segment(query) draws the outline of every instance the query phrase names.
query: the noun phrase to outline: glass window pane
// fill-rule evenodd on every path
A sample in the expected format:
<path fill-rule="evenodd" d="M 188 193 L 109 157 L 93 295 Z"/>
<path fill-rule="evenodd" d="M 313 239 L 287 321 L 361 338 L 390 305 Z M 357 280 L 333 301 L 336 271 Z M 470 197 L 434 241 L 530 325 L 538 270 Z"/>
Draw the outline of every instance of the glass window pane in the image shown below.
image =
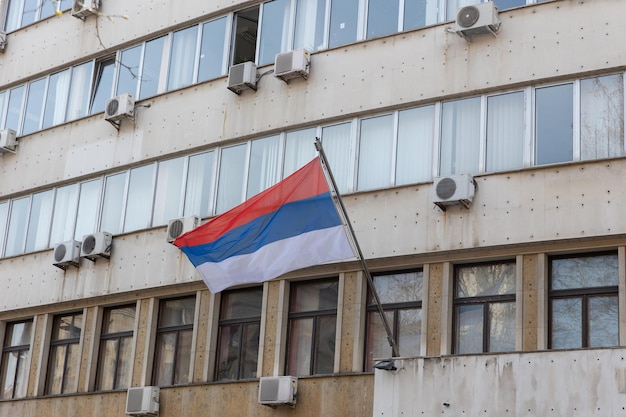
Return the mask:
<path fill-rule="evenodd" d="M 161 302 L 161 306 L 159 320 L 159 328 L 163 328 L 172 326 L 189 325 L 193 325 L 195 306 L 195 297 L 180 298 L 182 299 L 165 300 Z"/>
<path fill-rule="evenodd" d="M 44 19 L 51 16 L 55 15 L 56 9 L 60 6 L 57 1 L 51 1 L 43 0 L 41 6 L 41 14 L 40 19 Z"/>
<path fill-rule="evenodd" d="M 9 202 L 1 202 L 0 205 L 0 255 L 4 254 L 3 250 L 7 223 L 8 208 Z"/>
<path fill-rule="evenodd" d="M 100 357 L 98 365 L 97 379 L 96 386 L 97 390 L 112 390 L 115 386 L 115 382 L 117 358 L 117 352 L 119 344 L 119 339 L 111 339 L 109 340 L 102 340 L 100 346 Z"/>
<path fill-rule="evenodd" d="M 66 121 L 74 120 L 86 115 L 88 109 L 90 89 L 92 76 L 93 62 L 87 62 L 87 63 L 73 67 L 72 70 L 67 114 Z"/>
<path fill-rule="evenodd" d="M 316 349 L 315 356 L 313 374 L 332 374 L 334 370 L 335 342 L 336 336 L 336 316 L 331 316 L 318 317 L 317 328 L 317 337 L 315 349 Z"/>
<path fill-rule="evenodd" d="M 279 153 L 280 147 L 280 135 L 269 137 L 252 141 L 248 174 L 247 195 L 247 199 L 277 183 L 280 179 L 280 157 Z"/>
<path fill-rule="evenodd" d="M 440 164 L 440 175 L 463 174 L 474 174 L 478 172 L 480 145 L 480 97 L 471 98 L 443 103 L 442 108 L 441 157 Z"/>
<path fill-rule="evenodd" d="M 148 165 L 130 170 L 130 175 L 123 231 L 127 232 L 142 229 L 150 226 L 151 212 L 152 212 L 154 191 L 154 177 L 155 165 Z"/>
<path fill-rule="evenodd" d="M 402 309 L 398 311 L 398 332 L 397 341 L 400 355 L 404 357 L 410 357 L 419 356 L 420 352 L 422 317 L 422 309 Z"/>
<path fill-rule="evenodd" d="M 247 149 L 247 144 L 244 144 L 221 149 L 221 157 L 218 181 L 216 214 L 222 213 L 242 202 L 244 181 L 245 165 Z"/>
<path fill-rule="evenodd" d="M 21 0 L 8 0 L 8 4 L 5 19 L 5 31 L 8 32 L 14 31 L 20 27 L 21 19 Z"/>
<path fill-rule="evenodd" d="M 241 11 L 235 14 L 235 19 L 233 32 L 234 36 L 233 45 L 232 64 L 236 64 L 248 61 L 255 61 L 258 24 L 259 14 L 259 6 L 254 7 Z"/>
<path fill-rule="evenodd" d="M 524 92 L 519 92 L 487 97 L 487 151 L 486 170 L 490 172 L 522 168 L 523 164 L 524 118 Z"/>
<path fill-rule="evenodd" d="M 119 66 L 119 70 L 117 86 L 115 95 L 121 95 L 119 94 L 129 93 L 136 96 L 139 76 L 139 67 L 142 48 L 142 44 L 135 47 L 122 51 Z"/>
<path fill-rule="evenodd" d="M 607 296 L 605 297 L 591 297 L 589 300 L 589 336 L 588 347 L 596 347 L 619 346 L 619 340 L 618 303 L 618 296 Z"/>
<path fill-rule="evenodd" d="M 35 22 L 36 18 L 36 14 L 38 9 L 38 0 L 24 0 L 24 6 L 22 16 L 21 27 L 25 26 Z"/>
<path fill-rule="evenodd" d="M 352 150 L 351 135 L 351 123 L 345 123 L 322 128 L 322 141 L 329 164 L 332 167 L 333 175 L 340 193 L 345 193 L 353 190 L 353 183 L 351 175 L 352 160 L 354 153 Z"/>
<path fill-rule="evenodd" d="M 223 75 L 224 48 L 226 44 L 226 25 L 227 21 L 225 17 L 204 24 L 202 27 L 202 33 L 198 77 L 198 82 L 200 82 L 218 77 Z"/>
<path fill-rule="evenodd" d="M 2 355 L 2 368 L 0 371 L 0 399 L 10 399 L 14 397 L 15 379 L 16 376 L 19 358 L 19 352 L 13 351 L 15 352 L 7 352 Z"/>
<path fill-rule="evenodd" d="M 573 160 L 573 84 L 568 84 L 541 88 L 535 90 L 536 150 L 536 165 L 541 165 L 569 161 Z"/>
<path fill-rule="evenodd" d="M 290 6 L 291 2 L 287 0 L 274 0 L 263 3 L 259 50 L 259 54 L 258 65 L 273 63 L 275 59 L 275 55 L 288 49 L 289 33 Z"/>
<path fill-rule="evenodd" d="M 240 354 L 239 347 L 241 343 L 241 336 L 242 324 L 228 325 L 220 326 L 218 338 L 219 342 L 218 349 L 216 380 L 239 380 Z"/>
<path fill-rule="evenodd" d="M 577 348 L 582 347 L 582 304 L 580 298 L 571 298 L 567 299 L 552 299 L 552 318 L 551 347 L 554 349 Z"/>
<path fill-rule="evenodd" d="M 132 337 L 125 337 L 120 339 L 119 358 L 118 356 L 117 370 L 116 383 L 113 389 L 121 389 L 128 388 L 131 383 L 131 373 L 133 361 L 132 353 L 133 347 L 133 341 Z"/>
<path fill-rule="evenodd" d="M 153 219 L 152 226 L 166 225 L 170 219 L 179 217 L 181 213 L 181 205 L 183 185 L 183 181 L 185 158 L 180 158 L 164 161 L 158 163 L 157 179 Z"/>
<path fill-rule="evenodd" d="M 141 70 L 139 99 L 141 99 L 156 95 L 159 91 L 159 82 L 161 78 L 161 74 L 165 71 L 165 67 L 167 60 L 164 45 L 166 37 L 162 37 L 145 43 L 145 49 L 143 61 L 143 65 Z"/>
<path fill-rule="evenodd" d="M 94 91 L 91 106 L 90 114 L 102 112 L 105 110 L 106 101 L 112 97 L 112 89 L 115 70 L 115 59 L 107 59 L 96 63 L 96 67 L 95 78 L 93 84 Z"/>
<path fill-rule="evenodd" d="M 434 105 L 401 111 L 399 113 L 396 171 L 396 185 L 402 185 L 432 180 L 432 170 L 431 166 L 433 137 L 434 133 Z"/>
<path fill-rule="evenodd" d="M 618 286 L 618 259 L 616 255 L 610 254 L 606 255 L 551 259 L 551 288 L 554 290 L 580 288 L 610 286 Z"/>
<path fill-rule="evenodd" d="M 338 281 L 331 281 L 309 282 L 301 284 L 294 284 L 292 288 L 290 312 L 302 312 L 324 310 L 337 308 L 338 292 Z"/>
<path fill-rule="evenodd" d="M 283 179 L 290 175 L 310 161 L 316 156 L 315 146 L 314 145 L 317 131 L 316 128 L 310 128 L 286 133 L 285 146 L 285 152 L 283 168 Z"/>
<path fill-rule="evenodd" d="M 101 180 L 98 179 L 80 184 L 80 195 L 78 203 L 78 208 L 76 218 L 76 226 L 74 236 L 76 240 L 82 241 L 82 237 L 87 234 L 93 233 L 96 229 L 96 221 L 98 213 L 101 184 Z"/>
<path fill-rule="evenodd" d="M 263 291 L 262 287 L 230 292 L 223 292 L 221 299 L 221 305 L 220 320 L 226 320 L 249 318 L 260 318 L 261 314 L 262 298 Z"/>
<path fill-rule="evenodd" d="M 459 267 L 457 271 L 456 292 L 456 298 L 510 294 L 515 294 L 516 286 L 516 270 L 515 263 L 510 263 L 486 264 Z"/>
<path fill-rule="evenodd" d="M 489 346 L 488 350 L 491 352 L 509 352 L 515 350 L 515 334 L 516 330 L 515 321 L 515 317 L 516 311 L 514 302 L 507 302 L 503 303 L 493 303 L 489 305 Z"/>
<path fill-rule="evenodd" d="M 2 91 L 1 93 L 0 91 L 0 128 L 4 128 L 3 122 L 4 114 L 6 103 L 7 92 L 6 91 Z"/>
<path fill-rule="evenodd" d="M 7 239 L 5 249 L 5 256 L 9 257 L 23 253 L 25 241 L 29 206 L 30 202 L 30 197 L 25 197 L 11 201 L 11 211 L 8 228 Z"/>
<path fill-rule="evenodd" d="M 581 156 L 583 160 L 597 159 L 624 156 L 624 85 L 623 74 L 607 76 L 581 80 L 580 84 L 581 94 Z"/>
<path fill-rule="evenodd" d="M 136 309 L 135 305 L 128 305 L 130 306 L 117 307 L 106 310 L 104 322 L 103 320 L 102 334 L 107 334 L 133 331 L 135 323 Z"/>
<path fill-rule="evenodd" d="M 421 301 L 423 294 L 423 271 L 416 271 L 414 272 L 398 273 L 394 274 L 378 275 L 373 277 L 374 286 L 378 295 L 381 304 L 401 303 Z M 375 304 L 375 298 L 370 291 L 368 298 L 368 304 L 371 305 Z"/>
<path fill-rule="evenodd" d="M 102 209 L 102 217 L 100 226 L 100 230 L 114 234 L 118 234 L 121 230 L 121 221 L 123 210 L 124 197 L 127 173 L 122 173 L 107 177 L 105 181 L 104 198 Z"/>
<path fill-rule="evenodd" d="M 457 314 L 456 318 L 457 328 L 456 336 L 457 336 L 455 353 L 461 354 L 470 353 L 476 353 L 483 352 L 483 304 L 477 304 L 475 305 L 463 305 L 457 307 Z"/>
<path fill-rule="evenodd" d="M 153 385 L 162 386 L 166 386 L 171 385 L 174 377 L 174 365 L 176 350 L 176 342 L 177 332 L 169 332 L 157 334 L 155 345 L 155 368 L 154 372 Z"/>
<path fill-rule="evenodd" d="M 387 338 L 387 334 L 380 315 L 379 311 L 369 311 L 367 317 L 367 327 L 366 358 L 365 371 L 372 371 L 375 358 L 376 359 L 389 358 L 392 356 L 392 350 Z M 394 320 L 393 311 L 385 311 L 384 313 L 389 324 L 393 326 Z M 403 357 L 404 355 L 404 350 L 399 348 Z"/>
<path fill-rule="evenodd" d="M 214 157 L 215 153 L 213 151 L 195 155 L 190 157 L 187 178 L 184 208 L 184 216 L 197 215 L 203 218 L 208 217 L 211 212 L 211 199 L 214 185 L 213 174 Z"/>
<path fill-rule="evenodd" d="M 244 326 L 244 331 L 242 343 L 243 347 L 242 351 L 241 378 L 243 379 L 256 378 L 259 352 L 260 323 L 249 323 Z"/>
<path fill-rule="evenodd" d="M 26 135 L 35 131 L 39 130 L 42 118 L 43 106 L 43 100 L 45 89 L 46 79 L 41 79 L 29 84 L 25 115 L 22 130 L 22 134 Z"/>
<path fill-rule="evenodd" d="M 399 0 L 369 0 L 368 3 L 367 30 L 367 39 L 389 35 L 398 31 L 399 9 Z"/>
<path fill-rule="evenodd" d="M 324 35 L 326 11 L 326 0 L 297 0 L 296 9 L 296 17 L 294 41 L 294 49 L 304 48 L 312 52 L 316 51 L 324 47 Z"/>
<path fill-rule="evenodd" d="M 367 190 L 381 188 L 387 188 L 391 186 L 391 170 L 394 139 L 394 123 L 392 115 L 388 115 L 378 117 L 365 119 L 361 120 L 357 190 Z"/>
<path fill-rule="evenodd" d="M 65 369 L 65 358 L 68 345 L 60 345 L 50 347 L 49 364 L 47 375 L 46 388 L 45 392 L 50 395 L 61 394 L 62 392 L 63 377 Z"/>
<path fill-rule="evenodd" d="M 22 398 L 26 397 L 27 391 L 27 386 L 29 369 L 29 365 L 30 351 L 26 350 L 18 352 L 19 357 L 18 362 L 18 367 L 16 371 L 17 373 L 15 383 L 15 389 L 14 398 Z"/>
<path fill-rule="evenodd" d="M 79 194 L 79 184 L 72 184 L 57 189 L 55 199 L 50 242 L 53 245 L 73 239 L 75 237 L 74 228 L 76 216 L 76 211 Z M 82 236 L 77 240 L 82 240 Z"/>
<path fill-rule="evenodd" d="M 192 84 L 193 80 L 195 62 L 198 31 L 198 26 L 194 26 L 174 32 L 172 40 L 172 50 L 170 60 L 169 76 L 167 89 L 172 90 L 184 87 Z"/>
<path fill-rule="evenodd" d="M 18 87 L 11 89 L 9 93 L 8 105 L 5 123 L 5 128 L 15 130 L 13 131 L 19 132 L 20 121 L 22 112 L 22 103 L 23 105 L 25 87 L 23 85 Z"/>
<path fill-rule="evenodd" d="M 55 317 L 54 325 L 51 339 L 56 341 L 70 339 L 76 339 L 80 337 L 82 326 L 82 313 L 77 313 L 75 314 L 71 314 Z"/>
<path fill-rule="evenodd" d="M 32 199 L 25 251 L 29 252 L 49 248 L 48 241 L 50 230 L 53 205 L 53 190 L 43 192 L 32 195 Z"/>
<path fill-rule="evenodd" d="M 190 370 L 192 335 L 191 329 L 186 331 L 179 331 L 178 344 L 176 348 L 176 366 L 173 383 L 176 385 L 188 383 L 190 382 L 190 376 L 189 374 Z"/>
<path fill-rule="evenodd" d="M 404 20 L 403 27 L 405 31 L 411 30 L 413 29 L 435 24 L 437 23 L 438 5 L 438 0 L 404 0 Z"/>
<path fill-rule="evenodd" d="M 311 374 L 311 355 L 313 328 L 313 318 L 307 318 L 305 319 L 294 319 L 290 320 L 289 339 L 289 348 L 287 374 L 298 376 Z"/>
<path fill-rule="evenodd" d="M 494 2 L 498 8 L 499 11 L 522 6 L 526 4 L 526 0 L 494 0 Z"/>
<path fill-rule="evenodd" d="M 65 115 L 67 106 L 70 80 L 70 70 L 68 69 L 61 72 L 53 74 L 49 78 L 44 115 L 43 127 L 45 128 L 60 124 L 65 121 Z"/>
<path fill-rule="evenodd" d="M 331 48 L 355 42 L 357 38 L 358 12 L 359 8 L 359 0 L 332 1 L 330 15 L 330 28 L 329 47 Z"/>

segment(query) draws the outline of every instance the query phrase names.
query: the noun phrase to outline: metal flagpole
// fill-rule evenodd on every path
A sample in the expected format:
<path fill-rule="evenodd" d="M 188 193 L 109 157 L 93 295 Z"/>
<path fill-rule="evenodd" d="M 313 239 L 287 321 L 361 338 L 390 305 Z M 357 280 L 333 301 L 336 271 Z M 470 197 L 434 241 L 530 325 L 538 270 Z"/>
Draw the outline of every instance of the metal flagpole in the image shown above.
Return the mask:
<path fill-rule="evenodd" d="M 375 300 L 376 305 L 386 332 L 388 341 L 392 349 L 392 357 L 399 357 L 399 350 L 391 328 L 383 309 L 377 292 L 374 286 L 373 279 L 364 258 L 353 228 L 338 190 L 338 188 L 328 162 L 320 140 L 316 137 L 315 146 L 319 154 L 323 169 L 327 173 L 331 183 L 332 190 L 336 197 L 341 211 L 348 228 L 350 235 L 352 241 L 361 265 L 367 279 L 368 284 Z"/>

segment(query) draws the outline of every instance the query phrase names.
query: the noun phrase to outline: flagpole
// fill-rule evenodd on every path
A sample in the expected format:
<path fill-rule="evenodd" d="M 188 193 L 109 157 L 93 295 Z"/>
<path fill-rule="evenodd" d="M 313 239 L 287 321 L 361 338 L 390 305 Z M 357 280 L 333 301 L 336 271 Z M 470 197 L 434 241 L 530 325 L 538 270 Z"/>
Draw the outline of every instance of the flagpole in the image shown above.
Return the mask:
<path fill-rule="evenodd" d="M 330 180 L 332 190 L 336 197 L 343 217 L 347 225 L 354 248 L 356 252 L 365 275 L 371 292 L 373 296 L 384 327 L 387 334 L 388 342 L 392 349 L 392 357 L 399 357 L 399 350 L 390 325 L 385 314 L 378 294 L 374 285 L 372 276 L 366 263 L 364 258 L 346 209 L 341 198 L 338 188 L 328 162 L 320 140 L 316 137 L 315 146 L 319 154 L 323 169 L 327 174 Z"/>

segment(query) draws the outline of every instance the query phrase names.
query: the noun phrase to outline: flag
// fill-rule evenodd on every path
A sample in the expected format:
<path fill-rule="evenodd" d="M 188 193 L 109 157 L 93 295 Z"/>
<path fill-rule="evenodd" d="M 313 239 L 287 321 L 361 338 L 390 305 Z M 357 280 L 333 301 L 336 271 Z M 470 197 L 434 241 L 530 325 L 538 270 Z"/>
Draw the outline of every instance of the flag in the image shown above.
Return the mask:
<path fill-rule="evenodd" d="M 240 205 L 180 236 L 173 242 L 191 261 L 210 290 L 214 293 L 235 285 L 268 281 L 290 271 L 327 262 L 351 259 L 355 256 L 334 203 L 319 159 L 315 158 L 305 166 L 272 187 L 258 194 Z"/>

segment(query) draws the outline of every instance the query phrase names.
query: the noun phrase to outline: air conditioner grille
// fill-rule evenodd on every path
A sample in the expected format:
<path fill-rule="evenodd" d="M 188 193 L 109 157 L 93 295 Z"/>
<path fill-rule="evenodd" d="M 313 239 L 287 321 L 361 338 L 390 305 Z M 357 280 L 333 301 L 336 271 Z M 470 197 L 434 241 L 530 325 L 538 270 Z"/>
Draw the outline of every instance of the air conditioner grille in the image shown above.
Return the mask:
<path fill-rule="evenodd" d="M 231 70 L 229 76 L 229 84 L 241 84 L 245 82 L 244 80 L 245 74 L 245 66 L 243 65 L 235 65 L 230 68 L 232 69 Z"/>
<path fill-rule="evenodd" d="M 117 113 L 119 106 L 119 100 L 117 99 L 113 99 L 108 102 L 106 111 L 107 115 L 114 115 Z"/>
<path fill-rule="evenodd" d="M 82 245 L 83 252 L 86 254 L 90 254 L 94 251 L 96 244 L 96 237 L 93 235 L 89 235 L 84 238 Z"/>
<path fill-rule="evenodd" d="M 448 199 L 452 197 L 455 193 L 457 188 L 456 182 L 451 178 L 442 178 L 437 184 L 436 189 L 436 193 L 439 198 L 444 199 Z"/>
<path fill-rule="evenodd" d="M 170 238 L 176 239 L 177 238 L 183 233 L 184 227 L 183 221 L 181 219 L 177 219 L 173 221 L 172 221 L 169 228 Z"/>
<path fill-rule="evenodd" d="M 279 390 L 280 380 L 276 378 L 277 379 L 269 379 L 265 380 L 263 384 L 260 385 L 259 397 L 259 401 L 264 402 L 269 402 L 274 401 L 278 398 Z"/>
<path fill-rule="evenodd" d="M 66 246 L 62 244 L 55 246 L 54 257 L 54 258 L 56 262 L 60 262 L 65 258 L 66 254 Z"/>
<path fill-rule="evenodd" d="M 474 6 L 466 6 L 461 9 L 458 13 L 457 19 L 459 26 L 466 28 L 473 26 L 478 20 L 480 16 L 480 12 L 478 8 Z"/>
<path fill-rule="evenodd" d="M 137 389 L 133 389 L 128 391 L 127 400 L 127 410 L 141 410 L 143 405 L 143 399 L 144 391 Z"/>

